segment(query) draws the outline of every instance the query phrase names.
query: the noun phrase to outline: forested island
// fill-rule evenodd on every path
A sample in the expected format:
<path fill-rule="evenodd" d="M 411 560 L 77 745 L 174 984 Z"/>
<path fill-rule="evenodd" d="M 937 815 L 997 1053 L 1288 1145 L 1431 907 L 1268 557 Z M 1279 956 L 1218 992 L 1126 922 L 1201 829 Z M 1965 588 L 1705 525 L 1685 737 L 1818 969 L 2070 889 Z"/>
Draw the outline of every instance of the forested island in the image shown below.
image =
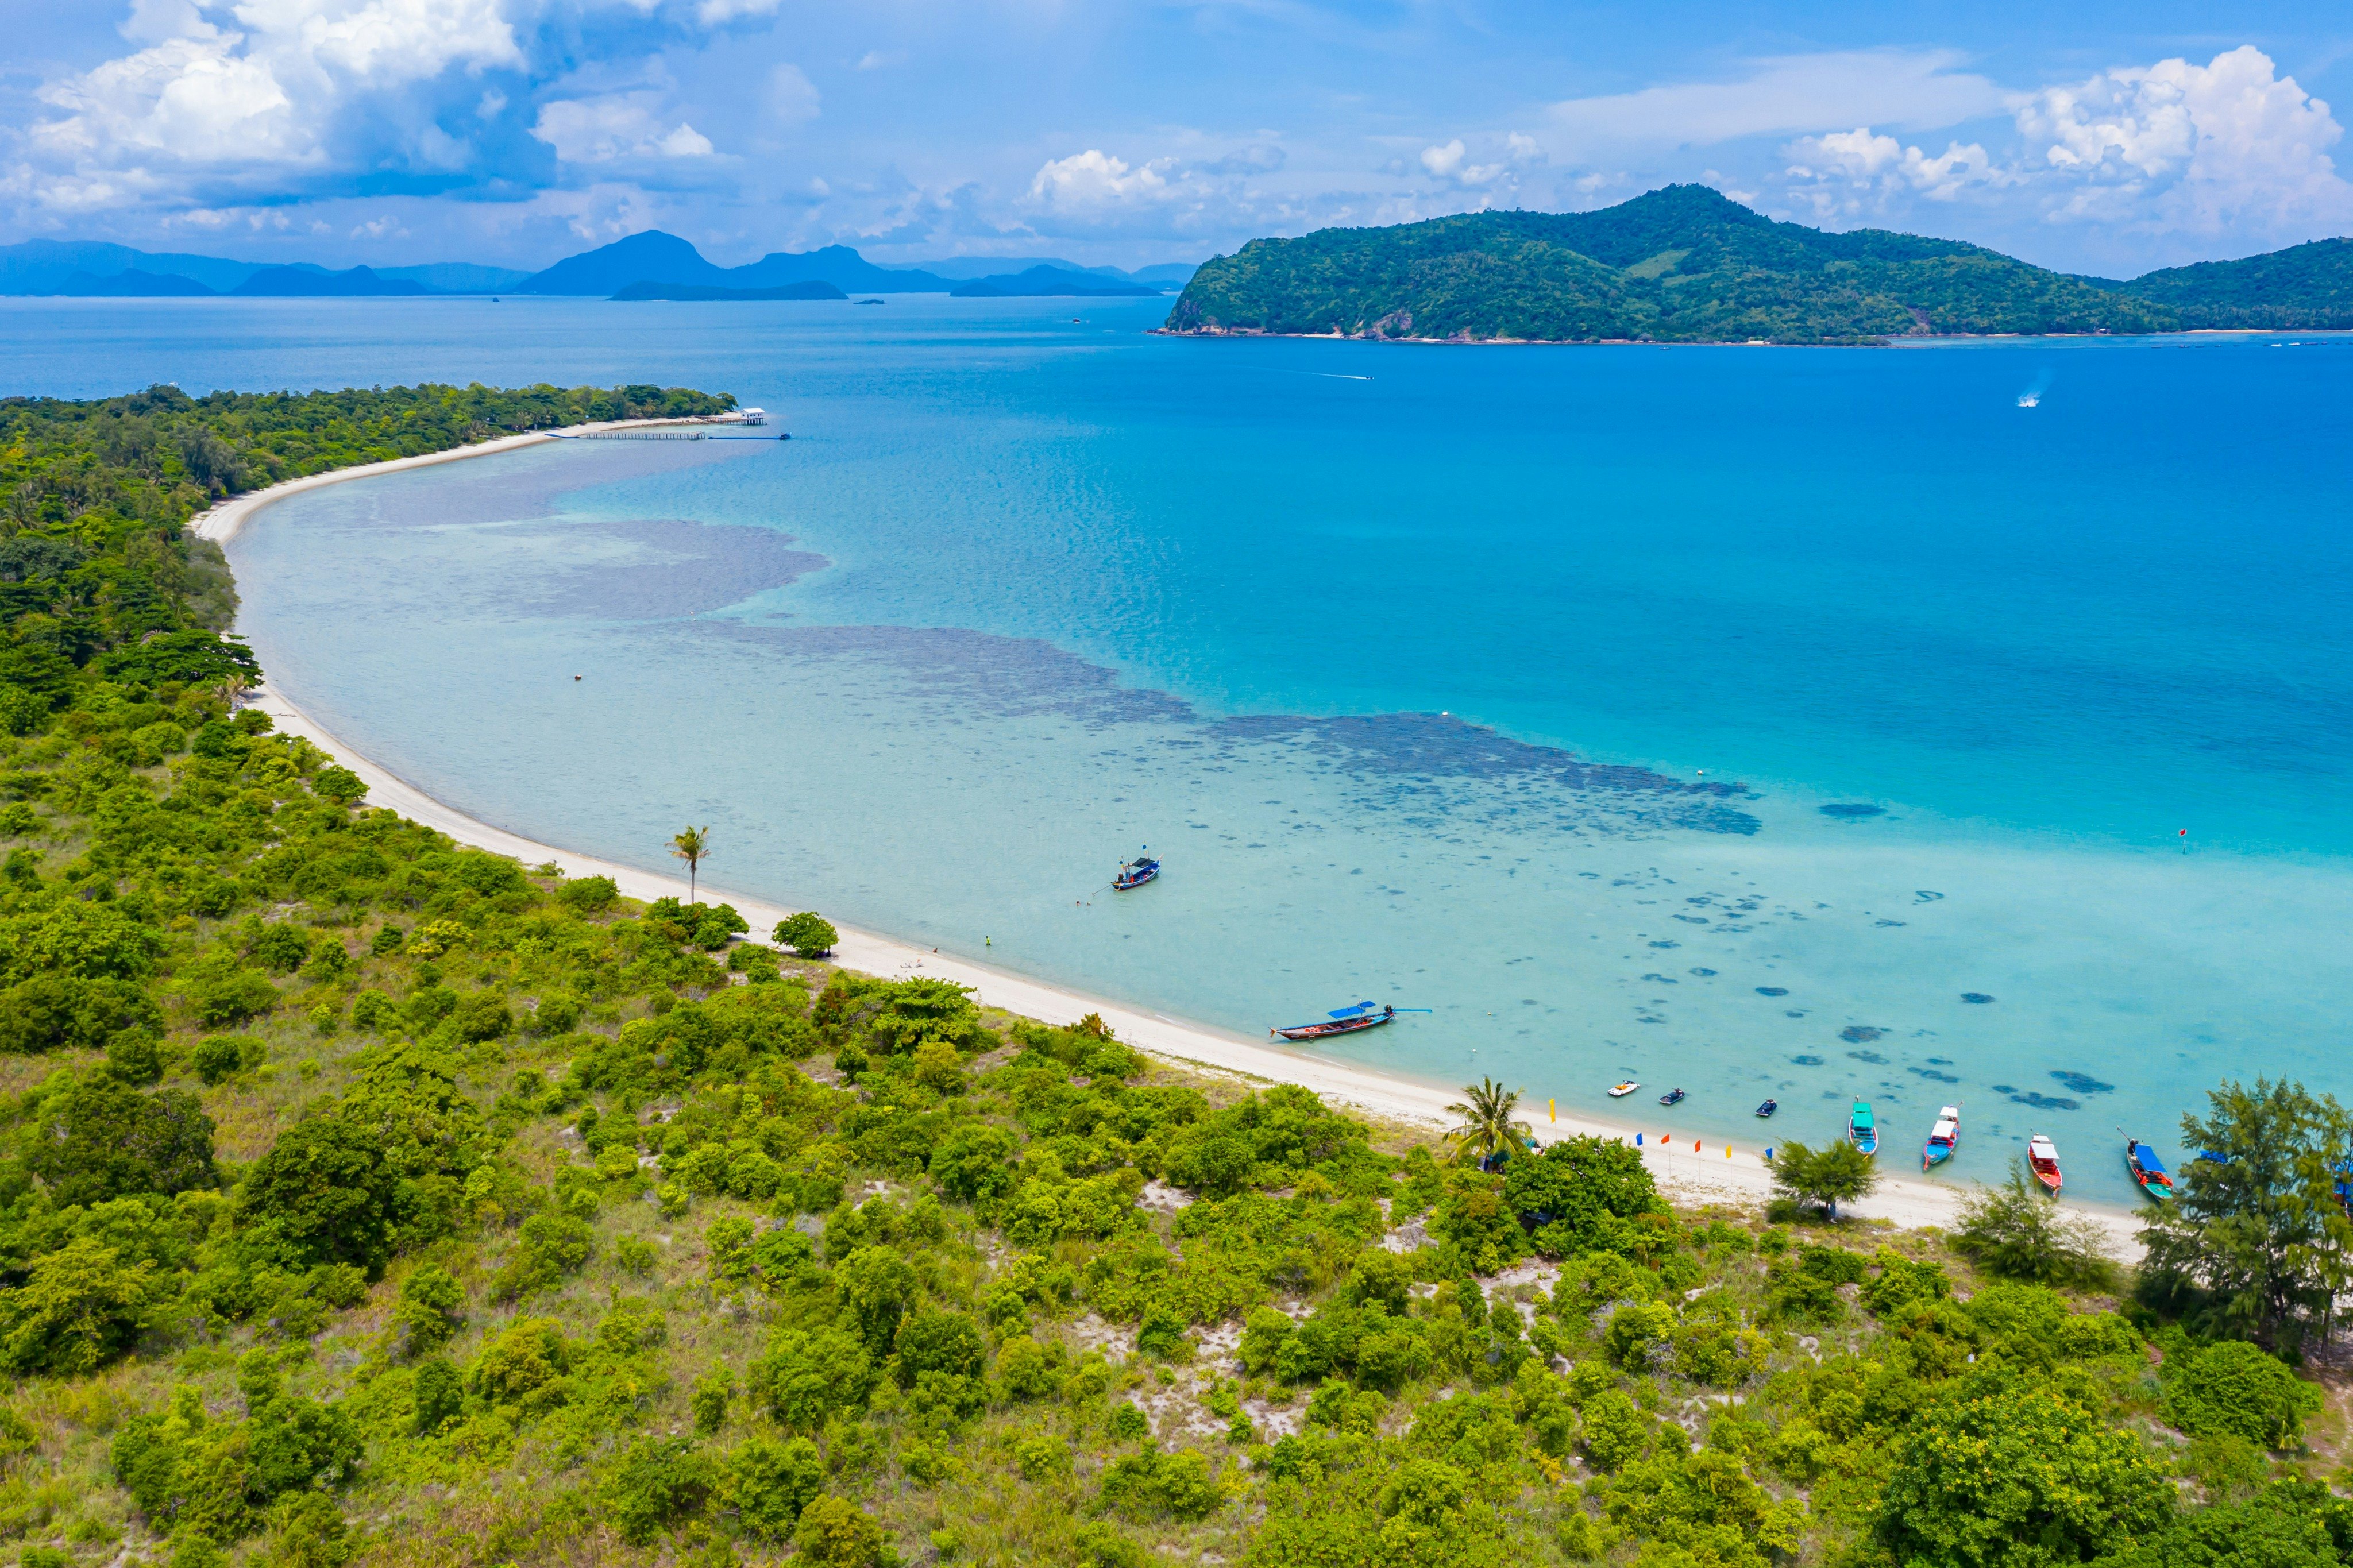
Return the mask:
<path fill-rule="evenodd" d="M 1856 343 L 1925 334 L 2137 333 L 2197 329 L 2353 327 L 2353 240 L 2324 241 L 2259 258 L 2163 270 L 2126 283 L 2059 274 L 1970 244 L 1870 229 L 1833 233 L 1770 219 L 1703 185 L 1673 185 L 1590 213 L 1482 212 L 1388 227 L 1321 230 L 1293 239 L 1258 239 L 1198 268 L 1163 329 L 1172 333 L 1334 335 L 1377 340 Z"/>
<path fill-rule="evenodd" d="M 2018 1177 L 1978 1196 L 1949 1236 L 1832 1219 L 1873 1178 L 1852 1149 L 1783 1148 L 1769 1210 L 1675 1209 L 1627 1144 L 1575 1137 L 1533 1152 L 1508 1089 L 1479 1085 L 1446 1141 L 1360 1123 L 1301 1089 L 1198 1079 L 1131 1051 L 1092 1019 L 1065 1029 L 986 1012 L 944 981 L 881 981 L 824 963 L 829 928 L 798 915 L 761 942 L 728 905 L 622 900 L 612 884 L 487 855 L 367 804 L 360 778 L 239 700 L 259 672 L 227 628 L 236 598 L 223 561 L 184 526 L 210 500 L 267 480 L 579 419 L 711 414 L 732 400 L 650 388 L 431 388 L 191 399 L 169 387 L 98 403 L 0 401 L 0 1539 L 21 1564 L 534 1564 L 1239 1563 L 1259 1568 L 1616 1563 L 1654 1568 L 2100 1563 L 2106 1568 L 2321 1568 L 2353 1561 L 2337 1310 L 2353 1241 L 2334 1183 L 2350 1137 L 2346 1112 L 2290 1085 L 2225 1086 L 2183 1136 L 2197 1150 L 2135 1276 Z"/>

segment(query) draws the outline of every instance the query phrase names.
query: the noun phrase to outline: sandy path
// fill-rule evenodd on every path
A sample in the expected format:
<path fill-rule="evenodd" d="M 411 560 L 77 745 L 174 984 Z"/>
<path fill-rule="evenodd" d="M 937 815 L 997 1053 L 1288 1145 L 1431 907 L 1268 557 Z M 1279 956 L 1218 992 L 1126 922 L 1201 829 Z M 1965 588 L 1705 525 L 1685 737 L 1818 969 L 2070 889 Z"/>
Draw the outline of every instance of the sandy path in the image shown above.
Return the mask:
<path fill-rule="evenodd" d="M 842 928 L 835 957 L 846 967 L 881 976 L 937 976 L 970 987 L 983 1005 L 1059 1026 L 1098 1013 L 1122 1040 L 1155 1057 L 1270 1081 L 1299 1084 L 1333 1101 L 1395 1121 L 1435 1127 L 1452 1121 L 1444 1108 L 1460 1095 L 1451 1089 L 1269 1044 L 1207 1026 L 1147 1012 L 869 931 Z M 248 704 L 269 713 L 281 731 L 309 739 L 359 775 L 368 787 L 368 801 L 446 833 L 455 840 L 536 865 L 552 861 L 570 876 L 607 875 L 631 899 L 687 896 L 687 880 L 533 841 L 465 816 L 349 747 L 266 686 Z M 1644 1157 L 1664 1191 L 1684 1202 L 1759 1206 L 1771 1191 L 1763 1136 L 1750 1148 L 1717 1141 L 1659 1142 L 1660 1131 L 1635 1120 L 1615 1124 L 1567 1115 L 1549 1122 L 1538 1105 L 1531 1115 L 1540 1140 L 1585 1132 L 1620 1139 L 1644 1133 Z M 225 542 L 259 511 L 292 494 L 350 479 L 492 454 L 554 438 L 554 433 L 534 432 L 443 452 L 311 476 L 226 501 L 190 523 L 200 536 Z M 1907 1226 L 1949 1226 L 1969 1185 L 1891 1174 L 1852 1213 Z M 704 899 L 733 904 L 758 937 L 796 909 L 703 880 L 697 885 Z M 2119 1253 L 2137 1257 L 2136 1215 L 2083 1205 L 2107 1226 Z M 563 434 L 578 434 L 611 426 L 584 426 Z"/>

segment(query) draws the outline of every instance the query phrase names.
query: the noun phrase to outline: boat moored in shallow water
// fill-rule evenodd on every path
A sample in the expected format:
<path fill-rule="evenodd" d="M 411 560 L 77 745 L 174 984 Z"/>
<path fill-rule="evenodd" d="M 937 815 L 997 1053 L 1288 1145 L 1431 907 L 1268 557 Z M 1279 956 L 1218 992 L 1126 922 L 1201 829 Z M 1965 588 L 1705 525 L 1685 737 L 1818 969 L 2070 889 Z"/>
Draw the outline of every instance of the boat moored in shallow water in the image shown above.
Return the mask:
<path fill-rule="evenodd" d="M 1112 885 L 1114 890 L 1131 890 L 1156 879 L 1161 870 L 1161 861 L 1148 855 L 1148 846 L 1136 858 L 1122 863 Z"/>
<path fill-rule="evenodd" d="M 2144 1194 L 2159 1203 L 2169 1201 L 2173 1195 L 2172 1181 L 2152 1146 L 2128 1136 L 2125 1154 L 2128 1170 Z"/>
<path fill-rule="evenodd" d="M 1663 1106 L 1674 1106 L 1688 1097 L 1686 1091 L 1679 1087 L 1660 1097 L 1660 1103 Z"/>
<path fill-rule="evenodd" d="M 1269 1034 L 1292 1041 L 1314 1040 L 1360 1032 L 1392 1022 L 1398 1010 L 1391 1006 L 1378 1007 L 1367 1000 L 1356 1005 L 1329 1012 L 1325 1022 L 1271 1029 Z"/>
<path fill-rule="evenodd" d="M 1616 1085 L 1608 1091 L 1611 1098 L 1623 1098 L 1636 1091 L 1641 1086 L 1637 1080 L 1624 1080 Z"/>
<path fill-rule="evenodd" d="M 2036 1133 L 2031 1135 L 2028 1147 L 2028 1163 L 2035 1177 L 2051 1194 L 2056 1195 L 2063 1188 L 2063 1179 L 2055 1145 L 2047 1135 Z"/>
<path fill-rule="evenodd" d="M 1873 1107 L 1866 1101 L 1856 1100 L 1853 1103 L 1848 1129 L 1848 1137 L 1855 1148 L 1867 1156 L 1875 1156 L 1878 1142 L 1878 1136 Z"/>
<path fill-rule="evenodd" d="M 1755 1115 L 1760 1119 L 1770 1119 L 1778 1110 L 1778 1100 L 1774 1099 L 1767 1099 L 1756 1109 Z"/>
<path fill-rule="evenodd" d="M 1959 1131 L 1959 1109 L 1956 1106 L 1946 1106 L 1941 1109 L 1923 1150 L 1923 1172 L 1950 1159 L 1956 1152 Z"/>

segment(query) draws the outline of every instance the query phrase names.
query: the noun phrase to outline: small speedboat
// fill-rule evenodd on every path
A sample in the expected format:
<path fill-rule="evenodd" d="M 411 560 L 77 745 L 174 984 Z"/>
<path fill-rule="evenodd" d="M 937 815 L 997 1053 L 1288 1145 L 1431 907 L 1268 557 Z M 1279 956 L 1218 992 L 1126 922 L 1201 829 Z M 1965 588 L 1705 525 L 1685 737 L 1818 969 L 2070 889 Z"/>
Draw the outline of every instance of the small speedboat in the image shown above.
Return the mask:
<path fill-rule="evenodd" d="M 1923 1172 L 1951 1159 L 1956 1152 L 1959 1134 L 1959 1109 L 1955 1106 L 1942 1107 L 1923 1150 Z"/>
<path fill-rule="evenodd" d="M 1847 1135 L 1855 1148 L 1867 1156 L 1875 1156 L 1878 1138 L 1873 1109 L 1868 1102 L 1858 1100 L 1853 1102 Z"/>
<path fill-rule="evenodd" d="M 2153 1201 L 2164 1203 L 2174 1196 L 2171 1178 L 2152 1147 L 2128 1136 L 2125 1154 L 2128 1170 L 2143 1194 Z"/>
<path fill-rule="evenodd" d="M 1674 1106 L 1688 1097 L 1686 1091 L 1678 1087 L 1659 1097 L 1659 1102 L 1663 1106 Z"/>
<path fill-rule="evenodd" d="M 1619 1083 L 1608 1091 L 1611 1098 L 1623 1098 L 1636 1091 L 1641 1086 L 1637 1080 L 1626 1080 Z"/>
<path fill-rule="evenodd" d="M 1324 1022 L 1270 1029 L 1270 1035 L 1292 1041 L 1314 1040 L 1360 1032 L 1392 1022 L 1398 1011 L 1392 1006 L 1380 1006 L 1368 1000 L 1347 1007 L 1330 1011 Z"/>
<path fill-rule="evenodd" d="M 1773 1116 L 1778 1110 L 1778 1100 L 1774 1099 L 1767 1099 L 1757 1108 L 1755 1114 L 1758 1119 L 1768 1119 Z"/>
<path fill-rule="evenodd" d="M 2030 1136 L 2028 1150 L 2028 1163 L 2035 1177 L 2050 1194 L 2055 1195 L 2062 1190 L 2063 1180 L 2058 1154 L 2052 1141 L 2045 1135 L 2036 1133 Z"/>
<path fill-rule="evenodd" d="M 1131 890 L 1156 879 L 1161 870 L 1161 862 L 1141 850 L 1137 858 L 1121 863 L 1112 885 L 1114 890 Z"/>

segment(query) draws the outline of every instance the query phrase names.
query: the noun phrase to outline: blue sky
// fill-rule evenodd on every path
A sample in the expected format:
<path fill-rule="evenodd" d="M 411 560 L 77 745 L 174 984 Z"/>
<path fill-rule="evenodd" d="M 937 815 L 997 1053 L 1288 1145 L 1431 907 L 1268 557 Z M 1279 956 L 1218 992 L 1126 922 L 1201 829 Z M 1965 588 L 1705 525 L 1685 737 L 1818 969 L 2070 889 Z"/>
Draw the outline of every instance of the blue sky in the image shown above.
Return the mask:
<path fill-rule="evenodd" d="M 1704 181 L 1774 215 L 1840 228 L 1876 225 L 1974 239 L 2049 265 L 2118 275 L 2353 232 L 2340 101 L 2353 113 L 2353 13 L 2341 5 L 2086 0 L 2066 6 L 1950 0 L 1766 7 L 1718 0 L 1331 5 L 1295 0 L 799 4 L 799 0 L 117 0 L 40 6 L 16 0 L 0 76 L 0 239 L 100 237 L 155 248 L 348 264 L 471 260 L 533 266 L 647 226 L 680 232 L 723 263 L 840 240 L 881 260 L 1047 253 L 1128 266 L 1227 252 L 1247 237 L 1496 206 L 1594 207 L 1673 180 Z"/>

